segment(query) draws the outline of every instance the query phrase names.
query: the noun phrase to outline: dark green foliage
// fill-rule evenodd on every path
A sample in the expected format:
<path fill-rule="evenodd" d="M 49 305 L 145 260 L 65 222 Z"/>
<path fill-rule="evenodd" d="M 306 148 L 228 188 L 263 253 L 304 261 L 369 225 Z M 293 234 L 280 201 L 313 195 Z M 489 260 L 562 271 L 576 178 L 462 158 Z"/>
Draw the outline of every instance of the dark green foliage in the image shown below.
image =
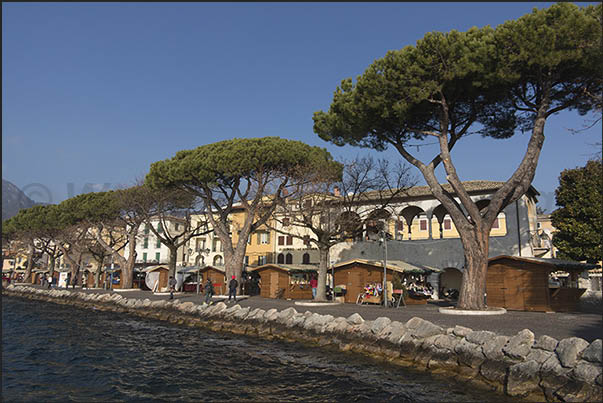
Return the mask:
<path fill-rule="evenodd" d="M 596 263 L 602 260 L 602 240 L 601 235 L 603 231 L 602 223 L 603 195 L 603 167 L 601 160 L 593 161 L 588 162 L 585 167 L 562 171 L 560 178 L 560 183 L 556 191 L 556 204 L 562 206 L 551 214 L 553 226 L 558 230 L 553 237 L 553 243 L 559 250 L 557 257 L 580 261 L 585 260 L 590 263 Z"/>
<path fill-rule="evenodd" d="M 276 137 L 266 137 L 262 138 L 238 139 L 227 140 L 202 146 L 192 150 L 179 151 L 172 159 L 152 163 L 150 172 L 145 179 L 146 183 L 156 188 L 177 187 L 218 186 L 236 187 L 242 178 L 249 178 L 270 173 L 274 175 L 289 175 L 298 167 L 303 166 L 319 169 L 329 169 L 338 168 L 338 164 L 333 162 L 329 153 L 324 149 L 310 146 L 298 141 L 287 140 Z"/>

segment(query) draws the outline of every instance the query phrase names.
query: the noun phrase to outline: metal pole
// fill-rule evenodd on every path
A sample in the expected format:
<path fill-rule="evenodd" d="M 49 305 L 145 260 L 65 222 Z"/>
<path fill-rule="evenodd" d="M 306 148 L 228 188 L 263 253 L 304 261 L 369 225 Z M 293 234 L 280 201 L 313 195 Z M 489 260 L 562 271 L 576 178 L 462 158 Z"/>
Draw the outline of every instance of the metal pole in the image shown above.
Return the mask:
<path fill-rule="evenodd" d="M 387 292 L 386 286 L 387 282 L 386 280 L 387 266 L 387 239 L 385 231 L 382 232 L 383 237 L 384 249 L 384 270 L 383 285 L 383 289 L 384 307 L 386 308 L 388 307 Z"/>
<path fill-rule="evenodd" d="M 111 256 L 111 265 L 110 282 L 110 291 L 114 290 L 113 289 L 113 274 L 114 268 L 113 253 Z"/>

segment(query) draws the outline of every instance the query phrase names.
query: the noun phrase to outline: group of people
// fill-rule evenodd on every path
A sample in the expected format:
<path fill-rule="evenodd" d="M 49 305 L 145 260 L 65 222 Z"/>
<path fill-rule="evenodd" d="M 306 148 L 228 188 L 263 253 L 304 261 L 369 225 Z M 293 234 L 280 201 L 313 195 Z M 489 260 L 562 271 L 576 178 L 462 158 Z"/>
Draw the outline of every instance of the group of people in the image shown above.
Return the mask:
<path fill-rule="evenodd" d="M 210 304 L 212 298 L 215 293 L 212 280 L 208 277 L 204 285 L 204 301 L 206 304 Z M 233 275 L 228 285 L 229 289 L 228 300 L 229 303 L 232 299 L 236 304 L 236 294 L 239 283 L 238 282 L 235 275 Z M 177 281 L 173 276 L 170 276 L 168 283 L 170 290 L 170 299 L 174 299 L 174 293 L 176 289 Z"/>

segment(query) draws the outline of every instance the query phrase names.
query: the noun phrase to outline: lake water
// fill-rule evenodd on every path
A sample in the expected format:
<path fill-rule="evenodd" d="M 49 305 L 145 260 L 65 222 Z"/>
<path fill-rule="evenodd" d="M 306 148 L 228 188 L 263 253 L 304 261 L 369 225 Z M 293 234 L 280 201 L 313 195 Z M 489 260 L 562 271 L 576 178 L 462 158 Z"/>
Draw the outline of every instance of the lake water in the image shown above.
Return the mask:
<path fill-rule="evenodd" d="M 2 400 L 6 402 L 95 401 L 266 401 L 417 401 L 422 402 L 445 401 L 508 401 L 504 397 L 433 378 L 427 374 L 409 370 L 352 354 L 282 342 L 273 342 L 249 337 L 228 335 L 115 313 L 83 309 L 2 296 Z"/>

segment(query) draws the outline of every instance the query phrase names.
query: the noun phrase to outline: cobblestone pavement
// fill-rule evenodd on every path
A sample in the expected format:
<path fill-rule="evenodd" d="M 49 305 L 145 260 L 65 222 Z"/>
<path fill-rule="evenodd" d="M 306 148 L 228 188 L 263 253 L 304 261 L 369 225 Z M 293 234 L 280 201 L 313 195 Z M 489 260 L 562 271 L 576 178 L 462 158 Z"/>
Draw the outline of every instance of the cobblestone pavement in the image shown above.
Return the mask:
<path fill-rule="evenodd" d="M 243 307 L 260 308 L 266 310 L 273 308 L 280 310 L 293 306 L 299 313 L 307 311 L 345 317 L 357 312 L 366 320 L 372 320 L 384 316 L 396 321 L 405 322 L 416 316 L 424 319 L 443 327 L 452 327 L 459 325 L 471 328 L 475 330 L 489 330 L 501 334 L 511 336 L 524 329 L 530 329 L 536 336 L 547 335 L 559 340 L 570 337 L 580 337 L 590 342 L 603 336 L 603 319 L 599 314 L 577 313 L 550 313 L 510 311 L 503 315 L 489 316 L 469 316 L 447 315 L 438 312 L 439 304 L 433 303 L 396 308 L 385 308 L 374 305 L 339 304 L 331 306 L 303 306 L 295 305 L 295 301 L 262 298 L 258 296 L 242 299 L 237 302 Z M 148 291 L 122 291 L 118 293 L 126 298 L 158 300 L 169 299 L 169 295 L 158 295 Z M 189 302 L 202 303 L 202 296 L 195 293 L 177 293 L 174 297 L 182 302 Z M 112 291 L 100 289 L 82 289 L 78 287 L 74 290 L 89 293 L 107 293 Z"/>

